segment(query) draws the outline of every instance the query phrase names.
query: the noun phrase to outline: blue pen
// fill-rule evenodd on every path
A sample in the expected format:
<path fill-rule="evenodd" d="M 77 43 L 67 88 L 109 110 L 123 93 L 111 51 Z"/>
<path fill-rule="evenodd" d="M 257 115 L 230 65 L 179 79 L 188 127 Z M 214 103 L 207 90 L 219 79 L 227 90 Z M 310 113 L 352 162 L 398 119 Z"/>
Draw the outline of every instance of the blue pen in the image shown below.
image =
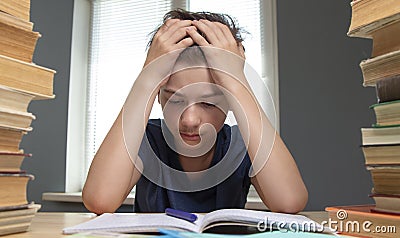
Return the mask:
<path fill-rule="evenodd" d="M 182 219 L 191 222 L 193 222 L 197 220 L 197 216 L 194 214 L 183 211 L 178 210 L 170 208 L 166 208 L 165 211 L 165 212 L 167 215 Z"/>

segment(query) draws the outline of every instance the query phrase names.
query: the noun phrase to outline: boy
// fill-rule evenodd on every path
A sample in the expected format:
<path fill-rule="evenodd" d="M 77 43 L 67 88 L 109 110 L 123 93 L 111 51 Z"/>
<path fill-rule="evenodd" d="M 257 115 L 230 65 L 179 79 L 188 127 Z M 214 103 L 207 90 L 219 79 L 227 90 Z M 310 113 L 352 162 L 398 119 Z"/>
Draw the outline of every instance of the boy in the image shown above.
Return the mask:
<path fill-rule="evenodd" d="M 115 211 L 122 203 L 131 190 L 136 184 L 135 212 L 163 212 L 165 208 L 170 207 L 191 212 L 207 212 L 222 208 L 243 208 L 250 184 L 253 184 L 266 206 L 273 211 L 295 213 L 303 209 L 307 201 L 308 194 L 293 158 L 259 106 L 250 89 L 243 71 L 244 63 L 244 51 L 239 30 L 228 15 L 209 13 L 193 13 L 182 10 L 174 10 L 165 16 L 164 23 L 154 34 L 143 69 L 135 82 L 124 106 L 94 158 L 83 191 L 84 204 L 89 210 L 98 214 Z M 148 120 L 150 111 L 157 94 L 164 113 L 164 120 Z M 232 110 L 238 122 L 238 126 L 230 127 L 224 124 L 227 110 Z"/>

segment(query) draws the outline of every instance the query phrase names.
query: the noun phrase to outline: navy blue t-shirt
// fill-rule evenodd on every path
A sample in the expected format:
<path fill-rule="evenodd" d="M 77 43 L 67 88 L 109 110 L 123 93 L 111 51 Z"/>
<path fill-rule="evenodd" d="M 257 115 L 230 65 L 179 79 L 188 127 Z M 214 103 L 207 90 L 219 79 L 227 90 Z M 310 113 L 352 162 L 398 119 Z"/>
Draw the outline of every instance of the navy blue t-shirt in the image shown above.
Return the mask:
<path fill-rule="evenodd" d="M 174 191 L 164 187 L 176 183 L 180 183 L 190 188 L 191 181 L 182 176 L 179 180 L 171 181 L 170 171 L 163 169 L 160 161 L 171 168 L 179 171 L 183 171 L 178 158 L 178 154 L 170 148 L 164 138 L 161 125 L 163 121 L 159 119 L 150 119 L 146 128 L 146 136 L 144 137 L 138 154 L 142 161 L 144 166 L 144 172 L 136 185 L 135 205 L 134 206 L 135 212 L 164 212 L 167 207 L 190 212 L 209 212 L 217 209 L 228 208 L 244 208 L 251 181 L 248 175 L 251 166 L 251 162 L 237 126 L 231 127 L 225 124 L 217 135 L 215 151 L 210 167 L 211 170 L 214 166 L 219 165 L 219 171 L 231 171 L 228 175 L 221 172 L 205 175 L 208 180 L 213 179 L 221 181 L 221 176 L 225 176 L 222 181 L 209 188 L 192 192 L 188 190 Z M 226 154 L 225 164 L 222 160 Z M 236 166 L 232 171 L 232 163 Z"/>

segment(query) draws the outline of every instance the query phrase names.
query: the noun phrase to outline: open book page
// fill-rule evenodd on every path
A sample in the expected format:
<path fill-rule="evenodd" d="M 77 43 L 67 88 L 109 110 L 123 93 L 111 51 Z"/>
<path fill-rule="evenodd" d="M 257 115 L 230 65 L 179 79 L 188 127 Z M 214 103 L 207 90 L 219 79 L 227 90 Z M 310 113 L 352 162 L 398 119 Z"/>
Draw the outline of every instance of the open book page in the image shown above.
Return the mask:
<path fill-rule="evenodd" d="M 324 227 L 310 219 L 306 217 L 301 215 L 297 215 L 278 213 L 259 211 L 240 209 L 224 209 L 220 210 L 214 211 L 205 215 L 202 222 L 201 231 L 203 231 L 216 225 L 219 223 L 236 223 L 240 223 L 244 225 L 249 225 L 260 226 L 260 228 L 271 227 L 281 229 L 285 229 L 289 231 L 293 230 L 295 231 L 318 232 L 324 231 Z"/>
<path fill-rule="evenodd" d="M 203 216 L 198 214 L 198 220 L 194 223 L 190 222 L 163 214 L 145 214 L 123 213 L 107 213 L 87 222 L 63 229 L 63 234 L 70 234 L 94 231 L 103 231 L 127 233 L 146 232 L 158 232 L 158 228 L 165 228 L 169 229 L 190 231 L 199 232 L 199 224 L 201 223 Z"/>

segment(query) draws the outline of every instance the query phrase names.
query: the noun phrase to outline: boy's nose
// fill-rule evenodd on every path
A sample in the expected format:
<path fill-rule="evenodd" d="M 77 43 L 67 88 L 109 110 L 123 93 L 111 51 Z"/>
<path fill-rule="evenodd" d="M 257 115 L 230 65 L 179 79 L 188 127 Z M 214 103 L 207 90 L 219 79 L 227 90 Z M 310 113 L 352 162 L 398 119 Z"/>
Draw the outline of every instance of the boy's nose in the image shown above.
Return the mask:
<path fill-rule="evenodd" d="M 196 128 L 200 125 L 201 121 L 199 112 L 198 107 L 198 105 L 194 104 L 189 106 L 183 111 L 183 112 L 180 119 L 182 124 L 182 126 L 190 128 Z"/>

